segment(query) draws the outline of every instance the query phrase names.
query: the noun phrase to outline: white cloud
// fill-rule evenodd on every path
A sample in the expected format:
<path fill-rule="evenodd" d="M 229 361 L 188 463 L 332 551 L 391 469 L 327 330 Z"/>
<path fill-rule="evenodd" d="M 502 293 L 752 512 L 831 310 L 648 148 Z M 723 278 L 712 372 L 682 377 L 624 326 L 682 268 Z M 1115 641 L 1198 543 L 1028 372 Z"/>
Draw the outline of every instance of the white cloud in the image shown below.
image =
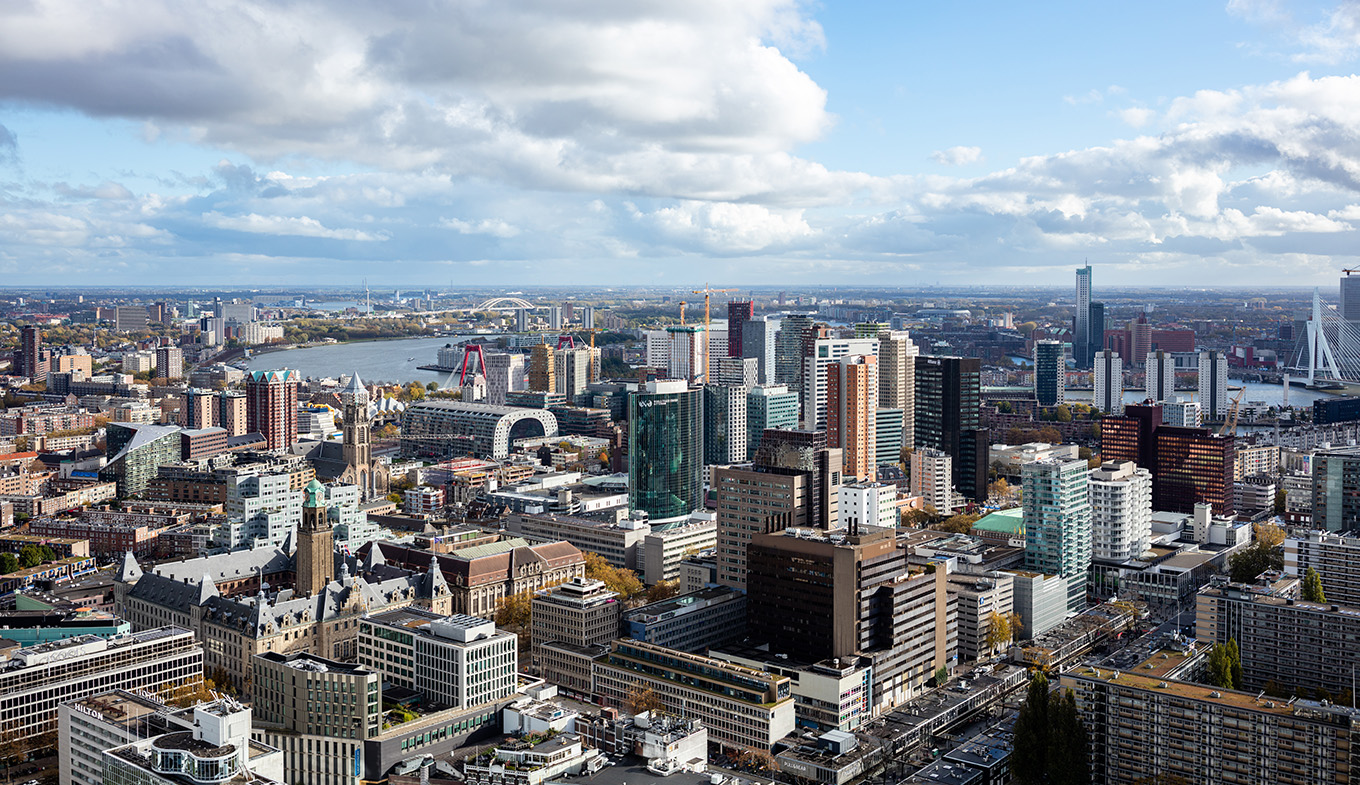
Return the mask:
<path fill-rule="evenodd" d="M 1130 107 L 1124 109 L 1118 110 L 1117 114 L 1123 122 L 1135 128 L 1141 128 L 1149 124 L 1156 116 L 1156 112 L 1150 109 L 1143 107 Z"/>
<path fill-rule="evenodd" d="M 936 151 L 930 156 L 935 162 L 946 165 L 963 165 L 981 162 L 983 158 L 981 148 L 974 146 L 956 146 L 943 150 Z"/>
<path fill-rule="evenodd" d="M 726 254 L 759 252 L 788 246 L 811 239 L 817 233 L 806 221 L 801 210 L 774 211 L 759 205 L 749 204 L 683 202 L 677 205 L 646 213 L 634 208 L 631 213 L 637 222 L 654 230 L 663 238 L 683 250 Z"/>
<path fill-rule="evenodd" d="M 247 3 L 186 5 L 168 0 L 114 0 L 94 5 L 74 0 L 0 6 L 0 97 L 135 119 L 151 137 L 175 137 L 247 153 L 258 160 L 302 155 L 407 171 L 434 170 L 458 177 L 481 177 L 522 187 L 588 191 L 606 188 L 663 196 L 696 197 L 734 190 L 725 173 L 745 169 L 738 198 L 784 191 L 807 163 L 783 160 L 795 145 L 819 138 L 832 124 L 824 91 L 788 57 L 824 47 L 822 31 L 799 0 L 694 0 L 690 2 L 490 3 L 471 8 L 444 3 L 408 4 Z"/>
<path fill-rule="evenodd" d="M 268 216 L 255 213 L 233 216 L 210 212 L 202 216 L 204 222 L 217 228 L 257 234 L 280 235 L 367 242 L 382 241 L 389 238 L 380 234 L 373 234 L 355 229 L 332 229 L 322 225 L 320 221 L 310 217 Z"/>
<path fill-rule="evenodd" d="M 499 219 L 484 219 L 473 222 L 452 218 L 441 218 L 439 224 L 454 230 L 461 234 L 484 234 L 504 239 L 520 235 L 520 229 Z"/>

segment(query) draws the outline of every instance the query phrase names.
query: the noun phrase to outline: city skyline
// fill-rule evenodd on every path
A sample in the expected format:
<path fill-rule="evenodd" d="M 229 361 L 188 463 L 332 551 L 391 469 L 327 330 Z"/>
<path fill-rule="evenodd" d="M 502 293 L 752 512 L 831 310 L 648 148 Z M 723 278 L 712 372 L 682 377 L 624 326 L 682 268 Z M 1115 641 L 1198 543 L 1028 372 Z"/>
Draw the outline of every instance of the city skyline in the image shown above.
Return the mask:
<path fill-rule="evenodd" d="M 185 13 L 175 6 L 37 4 L 0 10 L 0 237 L 0 268 L 12 286 L 64 283 L 77 274 L 90 284 L 357 284 L 363 277 L 490 286 L 531 274 L 538 284 L 668 284 L 704 278 L 738 284 L 924 286 L 976 283 L 1062 285 L 1089 258 L 1109 288 L 1162 279 L 1186 285 L 1293 283 L 1332 285 L 1337 268 L 1351 265 L 1360 204 L 1360 155 L 1349 107 L 1359 104 L 1357 6 L 1244 0 L 1196 8 L 1160 3 L 1115 10 L 1076 6 L 957 8 L 820 7 L 769 2 L 573 8 L 428 6 L 422 11 L 245 3 Z"/>

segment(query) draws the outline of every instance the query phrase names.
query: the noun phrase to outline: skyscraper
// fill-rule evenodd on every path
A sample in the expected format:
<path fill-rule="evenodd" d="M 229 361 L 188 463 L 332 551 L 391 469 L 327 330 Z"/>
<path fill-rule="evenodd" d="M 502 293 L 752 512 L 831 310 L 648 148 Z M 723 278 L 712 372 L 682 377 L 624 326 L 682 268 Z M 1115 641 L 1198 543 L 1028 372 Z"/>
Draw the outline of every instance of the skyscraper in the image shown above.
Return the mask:
<path fill-rule="evenodd" d="M 1146 379 L 1145 387 L 1146 397 L 1154 402 L 1170 402 L 1175 400 L 1175 364 L 1174 357 L 1168 352 L 1161 350 L 1156 350 L 1147 356 L 1145 365 Z"/>
<path fill-rule="evenodd" d="M 183 396 L 180 412 L 179 422 L 182 427 L 193 430 L 208 428 L 218 425 L 217 398 L 214 391 L 190 387 L 186 389 Z"/>
<path fill-rule="evenodd" d="M 1121 462 L 1132 461 L 1151 471 L 1153 480 L 1153 506 L 1156 511 L 1191 513 L 1198 502 L 1211 503 L 1215 515 L 1231 516 L 1235 508 L 1234 496 L 1235 438 L 1230 435 L 1219 435 L 1205 428 L 1167 426 L 1162 424 L 1163 406 L 1153 405 L 1126 405 L 1124 416 L 1106 416 L 1101 422 L 1101 455 L 1105 461 Z"/>
<path fill-rule="evenodd" d="M 757 360 L 758 383 L 771 385 L 775 384 L 775 339 L 780 322 L 754 317 L 743 325 L 741 356 L 745 358 L 753 358 Z"/>
<path fill-rule="evenodd" d="M 915 367 L 919 350 L 905 331 L 884 331 L 879 334 L 879 407 L 886 409 L 898 409 L 903 412 L 902 433 L 902 446 L 913 449 L 915 436 Z"/>
<path fill-rule="evenodd" d="M 1089 348 L 1087 356 L 1093 358 L 1095 353 L 1106 348 L 1104 339 L 1105 327 L 1105 308 L 1103 302 L 1091 302 L 1089 309 Z"/>
<path fill-rule="evenodd" d="M 1350 272 L 1346 272 L 1340 280 L 1340 317 L 1349 321 L 1360 321 L 1360 276 L 1352 277 Z"/>
<path fill-rule="evenodd" d="M 1123 365 L 1119 354 L 1115 352 L 1101 351 L 1094 354 L 1093 365 L 1094 389 L 1093 406 L 1107 414 L 1118 414 L 1124 410 L 1123 393 Z"/>
<path fill-rule="evenodd" d="M 298 427 L 298 393 L 300 385 L 300 375 L 295 369 L 251 371 L 246 378 L 246 407 L 248 431 L 261 434 L 265 438 L 267 449 L 284 449 L 297 441 Z"/>
<path fill-rule="evenodd" d="M 157 347 L 156 352 L 156 377 L 173 380 L 183 378 L 183 351 L 178 347 L 172 346 L 170 347 Z"/>
<path fill-rule="evenodd" d="M 1066 366 L 1063 344 L 1059 341 L 1042 340 L 1035 343 L 1035 392 L 1036 400 L 1040 406 L 1055 406 L 1064 402 L 1065 398 Z"/>
<path fill-rule="evenodd" d="M 1089 477 L 1089 493 L 1092 517 L 1092 558 L 1119 561 L 1138 559 L 1148 549 L 1151 537 L 1152 491 L 1152 473 L 1131 462 L 1105 462 L 1097 469 L 1091 471 Z"/>
<path fill-rule="evenodd" d="M 798 424 L 798 396 L 783 385 L 764 385 L 750 388 L 747 393 L 747 460 L 753 459 L 764 432 L 769 429 L 787 430 L 797 428 Z"/>
<path fill-rule="evenodd" d="M 1025 554 L 1027 569 L 1060 576 L 1068 581 L 1068 611 L 1081 612 L 1086 608 L 1086 582 L 1092 555 L 1092 517 L 1088 485 L 1087 460 L 1048 459 L 1024 464 L 1022 468 L 1023 518 L 1026 539 Z"/>
<path fill-rule="evenodd" d="M 702 325 L 677 325 L 665 328 L 671 339 L 669 374 L 671 378 L 689 381 L 701 380 L 704 373 L 705 329 Z"/>
<path fill-rule="evenodd" d="M 791 390 L 802 396 L 802 365 L 804 336 L 814 323 L 812 317 L 802 314 L 787 315 L 780 321 L 775 341 L 775 358 L 774 383 L 787 386 Z"/>
<path fill-rule="evenodd" d="M 879 386 L 877 357 L 873 355 L 852 355 L 844 358 L 827 368 L 826 410 L 826 427 L 829 447 L 842 449 L 843 471 L 846 476 L 869 482 L 876 480 L 876 416 Z"/>
<path fill-rule="evenodd" d="M 589 373 L 591 365 L 591 350 L 587 348 L 563 348 L 553 352 L 554 374 L 554 391 L 566 395 L 568 403 L 576 403 L 579 396 L 585 392 L 587 384 L 591 381 Z"/>
<path fill-rule="evenodd" d="M 562 330 L 563 326 L 563 309 L 559 306 L 549 306 L 547 309 L 547 318 L 549 330 L 556 331 Z"/>
<path fill-rule="evenodd" d="M 653 522 L 682 520 L 703 507 L 703 389 L 681 381 L 651 381 L 628 398 L 629 452 L 629 505 L 635 511 L 646 513 Z"/>
<path fill-rule="evenodd" d="M 827 428 L 827 389 L 829 369 L 843 358 L 855 355 L 876 355 L 880 345 L 877 338 L 859 338 L 853 339 L 821 337 L 813 339 L 803 358 L 804 367 L 803 374 L 802 415 L 803 428 L 821 430 Z M 875 372 L 875 399 L 877 396 L 877 377 Z"/>
<path fill-rule="evenodd" d="M 18 357 L 15 366 L 18 374 L 28 378 L 33 382 L 41 381 L 46 378 L 48 368 L 43 356 L 41 333 L 40 328 L 36 326 L 26 326 L 21 328 Z"/>
<path fill-rule="evenodd" d="M 1199 355 L 1199 398 L 1204 418 L 1210 422 L 1224 419 L 1228 412 L 1228 394 L 1227 359 L 1222 351 L 1201 351 Z"/>
<path fill-rule="evenodd" d="M 729 301 L 727 325 L 728 330 L 727 351 L 727 356 L 736 357 L 743 357 L 743 349 L 744 325 L 754 318 L 754 301 Z"/>
<path fill-rule="evenodd" d="M 229 436 L 239 436 L 247 433 L 248 425 L 247 396 L 240 392 L 234 391 L 223 391 L 218 394 L 217 401 L 217 418 L 214 424 L 225 429 Z"/>
<path fill-rule="evenodd" d="M 1089 264 L 1076 270 L 1076 299 L 1073 340 L 1074 360 L 1078 368 L 1089 368 L 1090 358 L 1089 349 L 1092 337 L 1092 327 L 1090 319 L 1091 299 L 1091 268 Z"/>
<path fill-rule="evenodd" d="M 718 465 L 744 462 L 747 458 L 747 388 L 743 386 L 713 384 L 704 386 L 704 461 L 706 465 Z"/>
<path fill-rule="evenodd" d="M 916 361 L 916 414 L 915 443 L 918 448 L 927 447 L 942 450 L 951 456 L 954 487 L 967 498 L 984 501 L 987 497 L 988 461 L 988 431 L 980 427 L 980 359 L 922 355 Z"/>
<path fill-rule="evenodd" d="M 530 351 L 527 378 L 527 390 L 539 392 L 556 392 L 556 367 L 553 348 L 547 344 L 535 344 Z"/>

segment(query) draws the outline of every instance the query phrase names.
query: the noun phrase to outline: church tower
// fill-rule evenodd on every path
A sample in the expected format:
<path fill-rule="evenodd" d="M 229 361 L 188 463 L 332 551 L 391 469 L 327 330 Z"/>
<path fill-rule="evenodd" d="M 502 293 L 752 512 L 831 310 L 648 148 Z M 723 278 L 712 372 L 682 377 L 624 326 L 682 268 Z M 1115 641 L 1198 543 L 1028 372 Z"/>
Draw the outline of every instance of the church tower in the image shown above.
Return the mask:
<path fill-rule="evenodd" d="M 295 591 L 298 596 L 317 596 L 333 578 L 334 564 L 333 532 L 325 502 L 326 488 L 314 479 L 306 486 L 303 510 L 295 559 L 296 578 Z"/>
<path fill-rule="evenodd" d="M 368 412 L 368 394 L 358 376 L 353 373 L 348 384 L 339 394 L 343 408 L 343 444 L 342 455 L 346 468 L 345 474 L 351 482 L 359 487 L 363 498 L 368 499 L 375 490 L 372 474 L 370 431 Z"/>

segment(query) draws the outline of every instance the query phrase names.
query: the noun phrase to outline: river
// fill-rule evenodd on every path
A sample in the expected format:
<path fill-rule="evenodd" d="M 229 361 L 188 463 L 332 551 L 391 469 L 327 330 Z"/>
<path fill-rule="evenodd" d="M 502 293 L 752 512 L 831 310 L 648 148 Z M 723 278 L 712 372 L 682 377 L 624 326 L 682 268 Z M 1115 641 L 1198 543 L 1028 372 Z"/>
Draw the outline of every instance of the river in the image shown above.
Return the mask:
<path fill-rule="evenodd" d="M 421 337 L 415 338 L 333 344 L 253 355 L 246 363 L 251 370 L 290 368 L 299 371 L 303 376 L 312 378 L 335 377 L 355 372 L 366 382 L 438 382 L 442 387 L 451 384 L 450 374 L 418 370 L 416 366 L 436 364 L 438 350 L 447 344 L 458 344 L 468 339 L 463 337 Z"/>

